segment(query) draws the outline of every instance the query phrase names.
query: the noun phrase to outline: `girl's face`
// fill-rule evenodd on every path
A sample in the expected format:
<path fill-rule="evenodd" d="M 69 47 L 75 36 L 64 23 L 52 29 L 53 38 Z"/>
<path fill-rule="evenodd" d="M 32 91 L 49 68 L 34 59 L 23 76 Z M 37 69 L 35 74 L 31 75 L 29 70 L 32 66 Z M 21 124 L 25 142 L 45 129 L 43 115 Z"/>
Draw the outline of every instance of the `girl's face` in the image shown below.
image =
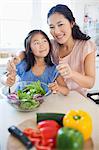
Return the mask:
<path fill-rule="evenodd" d="M 31 39 L 31 43 L 30 46 L 35 57 L 43 58 L 47 56 L 49 52 L 49 44 L 47 40 L 44 36 L 44 35 L 41 34 L 41 33 L 37 33 L 34 35 L 33 36 Z"/>
<path fill-rule="evenodd" d="M 73 24 L 68 21 L 69 20 L 65 18 L 62 14 L 56 13 L 52 15 L 48 18 L 48 22 L 50 30 L 51 35 L 54 37 L 59 44 L 63 44 L 67 43 L 70 38 L 72 38 L 72 30 Z"/>

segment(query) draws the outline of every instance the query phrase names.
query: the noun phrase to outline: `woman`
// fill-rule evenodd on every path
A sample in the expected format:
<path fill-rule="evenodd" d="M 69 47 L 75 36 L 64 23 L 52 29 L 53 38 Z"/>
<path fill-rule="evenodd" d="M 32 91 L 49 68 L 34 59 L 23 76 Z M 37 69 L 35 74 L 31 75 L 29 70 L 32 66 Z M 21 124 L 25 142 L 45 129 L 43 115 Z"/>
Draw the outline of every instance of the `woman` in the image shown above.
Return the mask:
<path fill-rule="evenodd" d="M 90 39 L 90 37 L 85 34 L 81 32 L 78 26 L 75 21 L 75 19 L 72 12 L 71 11 L 66 5 L 62 5 L 60 4 L 55 6 L 50 9 L 47 16 L 47 20 L 50 30 L 51 35 L 53 36 L 54 40 L 52 40 L 53 49 L 52 54 L 53 63 L 58 64 L 57 68 L 60 73 L 64 78 L 67 85 L 70 90 L 75 90 L 79 92 L 84 95 L 86 95 L 86 90 L 92 88 L 94 84 L 95 80 L 95 53 L 96 49 L 95 45 Z"/>
<path fill-rule="evenodd" d="M 48 13 L 47 20 L 50 30 L 51 35 L 53 36 L 54 40 L 51 40 L 52 46 L 53 46 L 52 55 L 53 62 L 58 65 L 57 68 L 60 73 L 63 77 L 66 83 L 66 84 L 70 90 L 75 90 L 82 94 L 82 95 L 86 96 L 87 89 L 89 89 L 93 87 L 94 86 L 95 78 L 95 54 L 96 48 L 94 42 L 91 41 L 89 36 L 88 36 L 80 31 L 79 27 L 76 23 L 75 19 L 71 10 L 65 5 L 60 4 L 51 8 Z M 22 60 L 24 56 L 21 52 L 20 57 Z M 10 63 L 7 67 L 11 69 L 11 64 Z M 13 81 L 13 76 L 12 79 Z"/>

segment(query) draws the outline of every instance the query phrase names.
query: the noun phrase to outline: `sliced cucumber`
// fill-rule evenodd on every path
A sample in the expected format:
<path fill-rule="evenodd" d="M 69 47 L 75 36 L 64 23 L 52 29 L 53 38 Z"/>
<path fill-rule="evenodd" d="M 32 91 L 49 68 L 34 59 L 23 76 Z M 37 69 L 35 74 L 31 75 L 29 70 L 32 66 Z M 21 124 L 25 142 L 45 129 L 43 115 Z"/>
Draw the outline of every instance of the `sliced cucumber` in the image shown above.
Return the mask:
<path fill-rule="evenodd" d="M 65 114 L 61 113 L 37 113 L 37 120 L 36 118 L 37 122 L 37 123 L 44 120 L 54 120 L 60 124 L 62 127 L 63 125 L 62 121 L 63 123 L 63 118 Z"/>

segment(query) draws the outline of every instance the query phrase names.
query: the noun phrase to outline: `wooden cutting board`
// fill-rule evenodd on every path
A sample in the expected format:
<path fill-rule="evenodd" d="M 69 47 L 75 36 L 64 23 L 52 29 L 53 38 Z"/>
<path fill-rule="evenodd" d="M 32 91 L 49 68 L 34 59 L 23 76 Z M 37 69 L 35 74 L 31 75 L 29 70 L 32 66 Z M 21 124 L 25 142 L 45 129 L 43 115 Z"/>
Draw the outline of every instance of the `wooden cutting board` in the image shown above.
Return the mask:
<path fill-rule="evenodd" d="M 26 150 L 26 149 L 22 143 L 16 138 L 13 136 L 11 134 L 8 138 L 7 146 L 7 150 Z M 32 128 L 36 128 L 36 123 L 31 119 L 29 119 L 25 121 L 18 125 L 18 128 L 22 130 L 24 130 L 24 129 L 29 127 Z M 35 148 L 32 149 L 35 150 Z"/>
<path fill-rule="evenodd" d="M 11 135 L 8 137 L 7 148 L 7 150 L 27 150 L 21 142 L 16 138 Z M 29 127 L 34 128 L 36 128 L 36 123 L 33 121 L 35 120 L 29 119 L 25 121 L 18 125 L 18 128 L 22 130 L 24 130 L 24 129 Z M 84 150 L 94 150 L 94 148 L 93 143 L 91 138 L 85 142 L 84 146 Z M 33 149 L 34 150 L 36 150 L 34 146 Z"/>

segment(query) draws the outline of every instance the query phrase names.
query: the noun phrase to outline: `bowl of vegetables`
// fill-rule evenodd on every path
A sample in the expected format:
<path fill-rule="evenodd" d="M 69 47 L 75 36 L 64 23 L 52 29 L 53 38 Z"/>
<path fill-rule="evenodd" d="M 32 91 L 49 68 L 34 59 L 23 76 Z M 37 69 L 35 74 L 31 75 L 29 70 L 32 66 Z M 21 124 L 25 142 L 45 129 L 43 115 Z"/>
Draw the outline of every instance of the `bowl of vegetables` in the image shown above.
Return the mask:
<path fill-rule="evenodd" d="M 44 101 L 44 97 L 49 93 L 49 90 L 47 84 L 44 83 L 39 81 L 35 82 L 31 81 L 20 81 L 22 82 L 17 82 L 14 86 L 10 88 L 8 87 L 3 87 L 2 90 L 2 96 L 7 99 L 8 103 L 13 106 L 16 110 L 21 111 L 27 112 L 29 111 L 33 111 L 39 107 L 43 102 Z"/>

